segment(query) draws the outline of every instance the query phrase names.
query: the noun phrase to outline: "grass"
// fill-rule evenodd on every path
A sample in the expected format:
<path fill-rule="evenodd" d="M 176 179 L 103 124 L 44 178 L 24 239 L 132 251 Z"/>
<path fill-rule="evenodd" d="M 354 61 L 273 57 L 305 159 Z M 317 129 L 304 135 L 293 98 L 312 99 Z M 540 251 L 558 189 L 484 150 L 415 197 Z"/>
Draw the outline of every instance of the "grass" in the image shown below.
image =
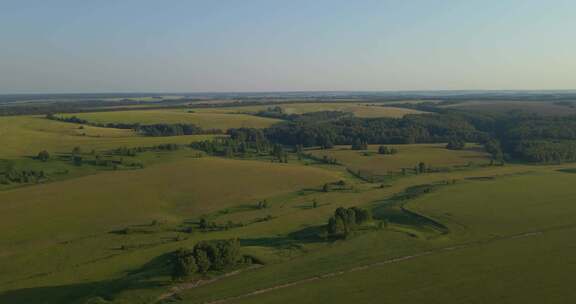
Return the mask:
<path fill-rule="evenodd" d="M 257 106 L 226 107 L 214 109 L 199 109 L 199 112 L 206 111 L 206 112 L 229 113 L 255 113 L 268 108 L 277 106 L 283 109 L 286 114 L 299 114 L 322 111 L 335 111 L 350 112 L 359 117 L 369 118 L 388 117 L 398 118 L 408 114 L 420 114 L 425 112 L 416 110 L 390 106 L 372 105 L 357 103 L 332 103 L 326 102 L 324 103 L 294 103 L 273 105 Z"/>
<path fill-rule="evenodd" d="M 398 155 L 377 155 L 375 145 L 367 151 L 352 151 L 347 146 L 309 152 L 334 157 L 350 169 L 384 174 L 414 167 L 420 160 L 435 167 L 456 168 L 465 166 L 466 170 L 446 170 L 394 179 L 384 187 L 355 178 L 340 166 L 306 165 L 291 155 L 289 164 L 272 163 L 262 159 L 244 160 L 207 157 L 195 158 L 196 151 L 184 149 L 173 152 L 145 152 L 133 158 L 146 164 L 144 170 L 98 170 L 85 166 L 78 168 L 56 160 L 45 163 L 23 157 L 45 149 L 51 152 L 68 152 L 76 145 L 85 150 L 115 148 L 124 145 L 144 146 L 165 142 L 187 143 L 200 137 L 145 138 L 126 131 L 103 128 L 78 129 L 78 125 L 53 121 L 31 116 L 0 118 L 0 158 L 13 158 L 17 168 L 45 169 L 49 171 L 70 170 L 70 178 L 53 180 L 49 183 L 0 190 L 0 303 L 86 303 L 87 299 L 99 297 L 113 303 L 151 303 L 173 286 L 168 273 L 168 253 L 180 247 L 191 247 L 201 240 L 240 237 L 243 252 L 254 256 L 266 263 L 264 267 L 181 292 L 182 303 L 202 303 L 327 274 L 328 277 L 240 299 L 239 303 L 400 302 L 459 303 L 559 303 L 574 302 L 569 277 L 576 263 L 575 247 L 569 241 L 576 225 L 575 188 L 574 165 L 530 165 L 481 166 L 489 161 L 479 146 L 471 145 L 464 151 L 448 151 L 443 145 L 397 145 Z M 317 235 L 337 207 L 372 207 L 377 220 L 346 241 L 328 241 Z M 203 216 L 217 223 L 243 223 L 238 227 L 222 231 L 184 233 L 181 228 L 192 227 Z M 450 183 L 413 199 L 398 201 L 398 194 L 413 186 L 446 182 Z M 322 185 L 344 179 L 349 190 L 321 192 Z M 416 256 L 400 262 L 378 265 L 373 264 L 403 256 Z M 268 208 L 256 209 L 257 201 L 267 199 Z M 388 227 L 377 229 L 377 221 L 387 219 Z M 440 231 L 434 223 L 446 226 L 450 232 Z M 348 271 L 362 265 L 373 265 L 358 271 Z M 227 109 L 206 109 L 198 112 L 223 111 Z M 517 237 L 537 230 L 540 234 Z M 129 233 L 111 233 L 128 228 Z"/>
<path fill-rule="evenodd" d="M 354 172 L 362 172 L 363 174 L 374 175 L 396 174 L 401 173 L 403 168 L 413 169 L 419 162 L 423 162 L 434 168 L 452 168 L 467 165 L 471 163 L 476 165 L 489 163 L 488 155 L 484 152 L 480 146 L 473 144 L 468 144 L 464 150 L 449 150 L 445 148 L 445 144 L 415 144 L 411 145 L 388 145 L 398 150 L 398 154 L 388 155 L 381 155 L 377 153 L 379 145 L 370 145 L 368 150 L 364 151 L 351 150 L 349 146 L 338 146 L 332 149 L 326 150 L 314 150 L 309 152 L 320 157 L 327 156 L 335 159 Z"/>
<path fill-rule="evenodd" d="M 384 231 L 355 238 L 343 244 L 339 244 L 291 262 L 291 269 L 276 266 L 246 275 L 241 279 L 253 290 L 299 280 L 326 272 L 351 269 L 354 261 L 365 264 L 401 256 L 415 256 L 399 262 L 372 266 L 367 269 L 341 273 L 318 280 L 306 281 L 296 285 L 240 299 L 233 303 L 283 303 L 296 301 L 300 303 L 332 302 L 337 303 L 391 303 L 414 302 L 439 303 L 564 303 L 573 301 L 569 277 L 576 264 L 576 247 L 565 241 L 574 233 L 576 209 L 572 203 L 574 176 L 551 171 L 539 171 L 534 173 L 501 177 L 488 181 L 463 182 L 442 188 L 409 203 L 410 208 L 427 214 L 449 225 L 452 231 L 448 237 L 429 240 L 410 239 Z M 230 279 L 227 283 L 189 292 L 184 303 L 196 303 L 212 298 L 210 294 L 234 296 L 246 293 L 237 279 Z M 356 249 L 347 253 L 346 246 L 352 246 Z M 535 231 L 542 231 L 542 234 L 527 234 Z M 550 192 L 541 191 L 542 187 L 549 188 Z"/>
<path fill-rule="evenodd" d="M 91 122 L 102 123 L 139 123 L 144 124 L 167 123 L 187 123 L 194 124 L 206 129 L 224 129 L 245 127 L 250 128 L 264 128 L 276 123 L 280 120 L 261 117 L 245 114 L 221 112 L 205 110 L 167 109 L 160 110 L 139 110 L 121 111 L 101 112 L 70 114 L 66 114 L 66 116 L 74 115 Z"/>
<path fill-rule="evenodd" d="M 57 152 L 70 152 L 74 147 L 79 146 L 88 151 L 93 149 L 100 150 L 110 149 L 125 146 L 131 147 L 140 146 L 149 146 L 166 143 L 176 143 L 187 144 L 193 141 L 207 139 L 212 136 L 199 135 L 164 137 L 147 137 L 137 136 L 133 131 L 108 128 L 102 128 L 86 126 L 82 129 L 76 124 L 48 120 L 38 116 L 14 116 L 12 117 L 0 117 L 0 158 L 18 158 L 24 156 L 35 156 L 40 150 L 47 150 L 52 153 Z"/>

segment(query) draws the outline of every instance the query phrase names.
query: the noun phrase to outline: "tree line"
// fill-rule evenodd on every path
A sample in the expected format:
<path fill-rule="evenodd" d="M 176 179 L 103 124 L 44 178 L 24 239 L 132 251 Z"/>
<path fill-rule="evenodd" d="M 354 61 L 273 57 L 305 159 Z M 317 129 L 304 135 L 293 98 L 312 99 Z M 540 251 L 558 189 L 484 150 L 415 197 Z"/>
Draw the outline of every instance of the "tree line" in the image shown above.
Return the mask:
<path fill-rule="evenodd" d="M 52 114 L 48 114 L 45 118 L 64 122 L 88 125 L 98 127 L 124 129 L 131 129 L 145 136 L 176 136 L 187 135 L 210 134 L 223 134 L 223 131 L 219 129 L 204 129 L 196 125 L 192 124 L 175 123 L 171 124 L 166 123 L 150 124 L 147 125 L 138 123 L 99 123 L 93 122 L 74 116 L 65 117 Z"/>

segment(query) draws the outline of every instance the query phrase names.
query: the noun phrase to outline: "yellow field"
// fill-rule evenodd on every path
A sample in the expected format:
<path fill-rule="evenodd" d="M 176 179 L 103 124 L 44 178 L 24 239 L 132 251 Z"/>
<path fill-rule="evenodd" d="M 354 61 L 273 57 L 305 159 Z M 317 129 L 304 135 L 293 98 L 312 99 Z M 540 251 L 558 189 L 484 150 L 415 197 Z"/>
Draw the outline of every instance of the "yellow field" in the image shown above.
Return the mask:
<path fill-rule="evenodd" d="M 84 151 L 115 148 L 123 146 L 149 146 L 162 143 L 177 143 L 186 144 L 198 140 L 202 140 L 212 137 L 208 135 L 199 135 L 164 137 L 144 137 L 138 136 L 131 130 L 126 130 L 85 126 L 84 129 L 79 129 L 80 125 L 49 120 L 39 116 L 15 116 L 11 117 L 0 117 L 0 158 L 12 158 L 35 155 L 42 150 L 47 150 L 51 152 L 68 152 L 77 146 L 81 147 Z"/>
<path fill-rule="evenodd" d="M 350 112 L 359 117 L 369 118 L 384 117 L 402 117 L 408 114 L 419 114 L 424 113 L 416 110 L 393 107 L 371 106 L 364 104 L 334 103 L 307 103 L 303 104 L 291 104 L 281 105 L 285 112 L 289 114 L 300 114 L 308 112 L 323 111 L 335 111 Z"/>
<path fill-rule="evenodd" d="M 228 107 L 209 109 L 198 109 L 197 112 L 230 113 L 255 113 L 264 110 L 268 108 L 277 106 L 283 109 L 286 114 L 300 114 L 321 111 L 339 111 L 352 113 L 358 117 L 370 118 L 385 117 L 392 117 L 397 118 L 409 114 L 420 114 L 425 113 L 421 111 L 390 106 L 378 106 L 356 103 L 293 103 L 289 104 L 285 104 L 258 106 L 250 106 Z"/>
<path fill-rule="evenodd" d="M 222 129 L 246 127 L 249 128 L 263 128 L 268 127 L 275 123 L 279 122 L 279 120 L 255 116 L 246 114 L 228 113 L 224 111 L 197 110 L 173 109 L 164 109 L 160 110 L 144 110 L 101 112 L 70 114 L 64 116 L 70 116 L 74 115 L 91 122 L 102 123 L 139 123 L 143 124 L 166 123 L 187 123 L 194 124 L 206 129 Z M 187 111 L 194 111 L 192 114 Z"/>

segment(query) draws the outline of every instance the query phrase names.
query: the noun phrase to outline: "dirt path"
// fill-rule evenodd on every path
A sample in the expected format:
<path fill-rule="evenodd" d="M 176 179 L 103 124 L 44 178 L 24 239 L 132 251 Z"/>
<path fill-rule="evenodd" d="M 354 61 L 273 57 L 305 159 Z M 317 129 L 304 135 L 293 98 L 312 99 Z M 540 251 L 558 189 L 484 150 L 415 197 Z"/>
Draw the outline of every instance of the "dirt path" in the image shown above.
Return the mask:
<path fill-rule="evenodd" d="M 167 292 L 163 294 L 158 297 L 157 302 L 168 299 L 175 296 L 181 292 L 185 290 L 196 288 L 202 286 L 209 284 L 214 283 L 225 278 L 237 275 L 246 271 L 259 268 L 264 265 L 253 265 L 247 268 L 236 270 L 214 278 L 210 279 L 201 280 L 197 280 L 177 285 L 173 287 Z"/>
<path fill-rule="evenodd" d="M 530 232 L 495 238 L 492 239 L 457 245 L 442 248 L 433 250 L 424 251 L 416 254 L 399 257 L 356 267 L 340 271 L 328 273 L 288 283 L 277 285 L 267 288 L 260 289 L 244 294 L 209 302 L 204 302 L 204 304 L 219 304 L 241 299 L 277 290 L 304 284 L 311 282 L 334 277 L 350 273 L 367 270 L 372 268 L 418 258 L 455 250 L 459 250 L 497 241 L 509 240 L 514 239 L 541 236 L 545 231 L 533 231 L 535 232 Z"/>

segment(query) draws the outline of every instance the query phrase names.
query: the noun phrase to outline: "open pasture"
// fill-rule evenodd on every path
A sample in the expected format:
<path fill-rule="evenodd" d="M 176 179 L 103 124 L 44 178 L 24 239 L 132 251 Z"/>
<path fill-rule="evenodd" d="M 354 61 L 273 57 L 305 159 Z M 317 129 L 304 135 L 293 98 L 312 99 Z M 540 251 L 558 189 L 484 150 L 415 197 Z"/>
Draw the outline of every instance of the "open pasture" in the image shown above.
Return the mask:
<path fill-rule="evenodd" d="M 205 110 L 237 112 L 254 113 L 273 107 L 278 107 L 282 108 L 284 113 L 289 114 L 299 114 L 322 111 L 339 111 L 352 113 L 357 117 L 369 118 L 388 117 L 397 118 L 409 114 L 420 114 L 425 112 L 415 110 L 391 106 L 375 105 L 371 105 L 359 103 L 332 103 L 326 102 L 324 103 L 288 103 L 275 105 L 235 107 L 215 109 L 207 109 Z"/>
<path fill-rule="evenodd" d="M 272 284 L 261 288 L 264 292 L 253 294 L 238 291 L 228 293 L 225 286 L 211 286 L 202 291 L 192 291 L 183 303 L 199 303 L 194 295 L 209 297 L 210 291 L 239 297 L 229 303 L 284 303 L 289 300 L 304 303 L 332 302 L 337 303 L 399 303 L 408 302 L 445 303 L 566 303 L 574 301 L 569 278 L 576 264 L 576 246 L 566 242 L 576 229 L 576 209 L 571 199 L 575 194 L 572 185 L 576 178 L 570 174 L 538 169 L 534 173 L 496 177 L 492 180 L 461 181 L 455 185 L 449 185 L 408 203 L 410 209 L 431 217 L 451 228 L 447 238 L 426 241 L 415 239 L 396 240 L 385 232 L 374 234 L 384 238 L 377 241 L 370 235 L 362 236 L 349 241 L 350 246 L 355 246 L 355 252 L 369 252 L 387 242 L 390 248 L 375 250 L 382 253 L 393 248 L 405 248 L 406 252 L 388 252 L 388 263 L 373 263 L 366 259 L 365 268 L 344 267 L 345 262 L 332 273 L 312 280 L 293 278 L 294 285 Z M 293 262 L 293 267 L 309 263 L 321 273 L 321 264 L 336 259 L 347 260 L 344 247 L 335 246 L 323 251 L 321 259 L 317 257 L 316 265 L 307 260 L 314 255 Z M 230 278 L 228 288 L 240 288 L 239 281 Z M 244 280 L 257 276 L 256 272 L 245 276 Z M 394 262 L 394 257 L 405 257 Z M 560 280 L 549 280 L 551 276 Z"/>
<path fill-rule="evenodd" d="M 401 172 L 403 168 L 414 168 L 419 162 L 423 162 L 428 166 L 435 168 L 453 168 L 457 166 L 464 166 L 470 163 L 478 165 L 489 163 L 488 155 L 484 152 L 480 146 L 473 144 L 467 144 L 466 148 L 462 150 L 449 150 L 445 148 L 445 144 L 406 144 L 404 145 L 386 145 L 390 147 L 397 149 L 398 153 L 390 155 L 384 155 L 378 154 L 378 145 L 370 145 L 368 150 L 351 150 L 350 146 L 337 146 L 331 149 L 323 150 L 314 150 L 308 151 L 312 154 L 319 157 L 326 157 L 334 158 L 349 169 L 355 172 L 359 171 L 365 174 L 372 175 L 396 174 Z"/>
<path fill-rule="evenodd" d="M 213 137 L 209 135 L 198 135 L 163 137 L 146 137 L 138 136 L 131 130 L 127 130 L 86 126 L 80 129 L 80 125 L 49 120 L 39 116 L 14 116 L 12 117 L 0 117 L 0 158 L 14 158 L 28 156 L 34 156 L 42 150 L 47 150 L 51 153 L 60 152 L 69 152 L 75 147 L 81 147 L 84 151 L 110 149 L 125 146 L 131 147 L 142 146 L 149 146 L 167 143 L 174 143 L 187 144 L 194 141 L 207 139 Z"/>
<path fill-rule="evenodd" d="M 225 130 L 229 128 L 239 128 L 243 127 L 250 128 L 264 128 L 280 121 L 279 120 L 270 118 L 261 117 L 245 114 L 222 111 L 213 111 L 201 109 L 160 109 L 162 110 L 155 109 L 153 110 L 139 110 L 121 111 L 99 112 L 71 114 L 67 114 L 64 116 L 71 116 L 73 115 L 91 122 L 98 123 L 136 123 L 145 124 L 168 123 L 179 123 L 194 124 L 205 129 L 220 129 Z"/>

